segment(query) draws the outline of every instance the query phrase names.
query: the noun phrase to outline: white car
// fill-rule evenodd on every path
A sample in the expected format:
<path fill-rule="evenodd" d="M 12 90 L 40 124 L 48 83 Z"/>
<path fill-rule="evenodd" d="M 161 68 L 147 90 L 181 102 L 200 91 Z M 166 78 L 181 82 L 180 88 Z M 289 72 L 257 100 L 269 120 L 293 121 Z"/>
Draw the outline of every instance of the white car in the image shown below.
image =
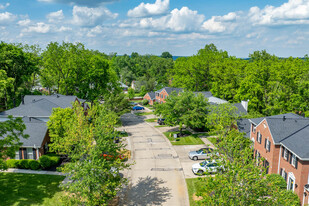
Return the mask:
<path fill-rule="evenodd" d="M 213 150 L 212 148 L 202 148 L 196 151 L 192 151 L 188 153 L 190 154 L 188 155 L 191 160 L 195 160 L 195 161 L 199 159 L 206 159 L 210 158 L 211 154 Z"/>
<path fill-rule="evenodd" d="M 205 172 L 214 173 L 218 172 L 222 167 L 218 165 L 219 164 L 215 161 L 214 160 L 210 161 L 204 160 L 206 161 L 204 161 L 200 163 L 196 163 L 192 165 L 192 170 L 194 174 L 196 174 L 203 175 Z"/>

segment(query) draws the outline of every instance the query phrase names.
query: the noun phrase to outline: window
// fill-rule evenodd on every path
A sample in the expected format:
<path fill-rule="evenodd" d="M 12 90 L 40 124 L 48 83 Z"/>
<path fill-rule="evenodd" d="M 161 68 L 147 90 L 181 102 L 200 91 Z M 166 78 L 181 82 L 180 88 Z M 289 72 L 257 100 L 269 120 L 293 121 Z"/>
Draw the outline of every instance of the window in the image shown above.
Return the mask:
<path fill-rule="evenodd" d="M 292 153 L 292 158 L 291 163 L 295 168 L 296 165 L 296 156 L 293 154 Z"/>
<path fill-rule="evenodd" d="M 267 127 L 265 123 L 263 124 L 264 128 L 268 128 Z"/>
<path fill-rule="evenodd" d="M 256 129 L 256 127 L 253 123 L 252 125 L 252 131 L 255 135 Z"/>
<path fill-rule="evenodd" d="M 264 162 L 264 166 L 266 169 L 266 174 L 268 174 L 269 168 L 269 163 L 266 159 Z"/>
<path fill-rule="evenodd" d="M 288 156 L 288 151 L 285 147 L 284 151 L 284 155 L 283 155 L 285 160 L 287 160 Z"/>
<path fill-rule="evenodd" d="M 33 148 L 28 148 L 26 149 L 27 153 L 27 158 L 30 159 L 34 159 L 33 156 Z"/>
<path fill-rule="evenodd" d="M 19 160 L 20 156 L 20 154 L 19 150 L 15 152 L 15 159 L 18 160 Z"/>
<path fill-rule="evenodd" d="M 260 132 L 257 132 L 257 140 L 261 145 L 262 137 L 262 136 Z"/>
<path fill-rule="evenodd" d="M 269 151 L 270 151 L 270 142 L 267 138 L 266 140 L 266 150 Z"/>
<path fill-rule="evenodd" d="M 281 168 L 280 173 L 280 175 L 284 178 L 285 182 L 287 178 L 287 173 L 284 171 L 286 170 Z"/>
<path fill-rule="evenodd" d="M 294 191 L 294 189 L 295 179 L 291 176 L 289 176 L 288 183 L 288 188 L 286 189 Z"/>
<path fill-rule="evenodd" d="M 161 98 L 163 98 L 163 94 L 161 94 Z"/>

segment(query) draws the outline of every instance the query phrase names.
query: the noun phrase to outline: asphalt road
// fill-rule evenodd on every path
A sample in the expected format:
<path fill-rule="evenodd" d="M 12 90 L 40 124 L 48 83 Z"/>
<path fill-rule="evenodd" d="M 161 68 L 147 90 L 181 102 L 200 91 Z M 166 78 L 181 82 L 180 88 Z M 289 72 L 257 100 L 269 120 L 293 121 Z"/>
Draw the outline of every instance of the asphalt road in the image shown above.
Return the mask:
<path fill-rule="evenodd" d="M 128 146 L 132 153 L 132 159 L 135 163 L 127 173 L 127 176 L 129 180 L 129 185 L 125 188 L 123 190 L 120 197 L 120 205 L 140 205 L 144 206 L 149 205 L 185 206 L 189 205 L 187 189 L 183 169 L 178 156 L 175 150 L 162 134 L 152 127 L 143 121 L 142 117 L 138 117 L 133 114 L 126 114 L 122 117 L 123 127 L 129 134 L 128 141 L 127 140 Z"/>

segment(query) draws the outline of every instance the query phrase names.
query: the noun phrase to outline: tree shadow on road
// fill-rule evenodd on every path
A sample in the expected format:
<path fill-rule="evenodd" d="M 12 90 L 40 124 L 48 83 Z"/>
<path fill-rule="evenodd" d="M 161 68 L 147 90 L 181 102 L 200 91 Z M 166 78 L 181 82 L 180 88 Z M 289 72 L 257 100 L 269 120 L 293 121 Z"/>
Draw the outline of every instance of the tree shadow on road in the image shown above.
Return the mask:
<path fill-rule="evenodd" d="M 131 184 L 127 187 L 123 189 L 121 200 L 122 205 L 133 205 L 131 206 L 140 205 L 144 206 L 149 205 L 162 205 L 168 199 L 171 197 L 170 189 L 161 185 L 165 183 L 166 182 L 157 178 L 153 178 L 149 176 L 148 176 L 144 178 L 139 178 L 138 182 L 134 185 Z"/>

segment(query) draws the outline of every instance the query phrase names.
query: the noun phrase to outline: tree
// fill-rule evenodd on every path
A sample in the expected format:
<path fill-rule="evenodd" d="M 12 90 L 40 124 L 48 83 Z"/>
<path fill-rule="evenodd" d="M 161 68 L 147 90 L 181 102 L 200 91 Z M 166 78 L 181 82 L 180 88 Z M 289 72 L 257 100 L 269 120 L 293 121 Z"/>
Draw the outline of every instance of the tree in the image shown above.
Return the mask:
<path fill-rule="evenodd" d="M 176 94 L 175 92 L 170 95 L 169 96 L 164 104 L 158 104 L 156 107 L 155 114 L 162 116 L 165 120 L 165 124 L 172 126 L 180 125 L 179 126 L 180 133 L 182 133 L 183 125 L 194 128 L 205 129 L 207 119 L 206 119 L 208 111 L 208 101 L 204 96 L 200 94 L 196 96 L 193 92 L 186 91 Z"/>
<path fill-rule="evenodd" d="M 4 70 L 0 70 L 0 98 L 0 102 L 3 102 L 4 105 L 1 105 L 0 110 L 0 111 L 4 110 L 8 108 L 8 101 L 10 100 L 9 91 L 13 90 L 13 85 L 14 79 L 12 78 L 7 77 L 6 72 Z M 2 99 L 4 100 L 1 101 L 1 99 Z"/>
<path fill-rule="evenodd" d="M 273 184 L 267 177 L 265 168 L 262 165 L 262 159 L 259 160 L 252 158 L 253 154 L 251 147 L 251 141 L 236 130 L 233 129 L 224 136 L 220 136 L 217 146 L 219 155 L 213 155 L 217 162 L 225 169 L 214 176 L 209 176 L 200 180 L 203 182 L 202 191 L 198 195 L 204 198 L 198 203 L 205 205 L 282 205 L 280 204 L 289 205 L 299 205 L 299 198 L 298 202 L 294 195 L 286 196 L 286 189 L 281 188 L 280 184 Z"/>
<path fill-rule="evenodd" d="M 72 180 L 62 185 L 63 189 L 68 192 L 65 198 L 71 199 L 79 204 L 86 205 L 106 205 L 117 193 L 126 179 L 120 176 L 119 171 L 129 166 L 120 160 L 121 150 L 125 145 L 114 143 L 115 134 L 114 127 L 117 120 L 117 115 L 109 111 L 102 105 L 95 104 L 88 110 L 86 116 L 84 110 L 79 104 L 75 104 L 72 109 L 69 107 L 70 112 L 59 112 L 64 109 L 53 112 L 52 117 L 48 123 L 51 134 L 51 140 L 53 143 L 50 148 L 60 154 L 66 154 L 71 161 L 63 166 L 63 171 Z M 55 139 L 54 133 L 57 128 L 64 128 L 67 130 L 63 133 L 58 133 L 62 138 Z M 66 120 L 60 123 L 59 120 L 66 116 Z M 59 124 L 65 124 L 61 127 L 59 127 Z"/>
<path fill-rule="evenodd" d="M 135 95 L 135 90 L 133 88 L 129 88 L 128 91 L 129 99 L 134 99 Z"/>
<path fill-rule="evenodd" d="M 163 52 L 161 55 L 162 59 L 163 58 L 169 59 L 168 58 L 172 59 L 173 57 L 170 53 L 166 51 L 167 52 Z"/>
<path fill-rule="evenodd" d="M 15 158 L 15 152 L 18 151 L 19 147 L 23 145 L 20 141 L 20 138 L 25 138 L 26 140 L 29 136 L 23 132 L 26 128 L 21 118 L 13 118 L 12 116 L 8 116 L 8 120 L 3 122 L 0 122 L 0 170 L 5 169 L 6 169 L 6 165 L 4 161 L 5 160 L 9 157 L 13 158 L 14 156 Z"/>
<path fill-rule="evenodd" d="M 120 116 L 130 111 L 130 107 L 129 102 L 125 97 L 125 94 L 123 93 L 110 93 L 110 94 L 105 96 L 104 101 L 104 106 L 107 110 L 117 114 L 119 116 Z"/>

